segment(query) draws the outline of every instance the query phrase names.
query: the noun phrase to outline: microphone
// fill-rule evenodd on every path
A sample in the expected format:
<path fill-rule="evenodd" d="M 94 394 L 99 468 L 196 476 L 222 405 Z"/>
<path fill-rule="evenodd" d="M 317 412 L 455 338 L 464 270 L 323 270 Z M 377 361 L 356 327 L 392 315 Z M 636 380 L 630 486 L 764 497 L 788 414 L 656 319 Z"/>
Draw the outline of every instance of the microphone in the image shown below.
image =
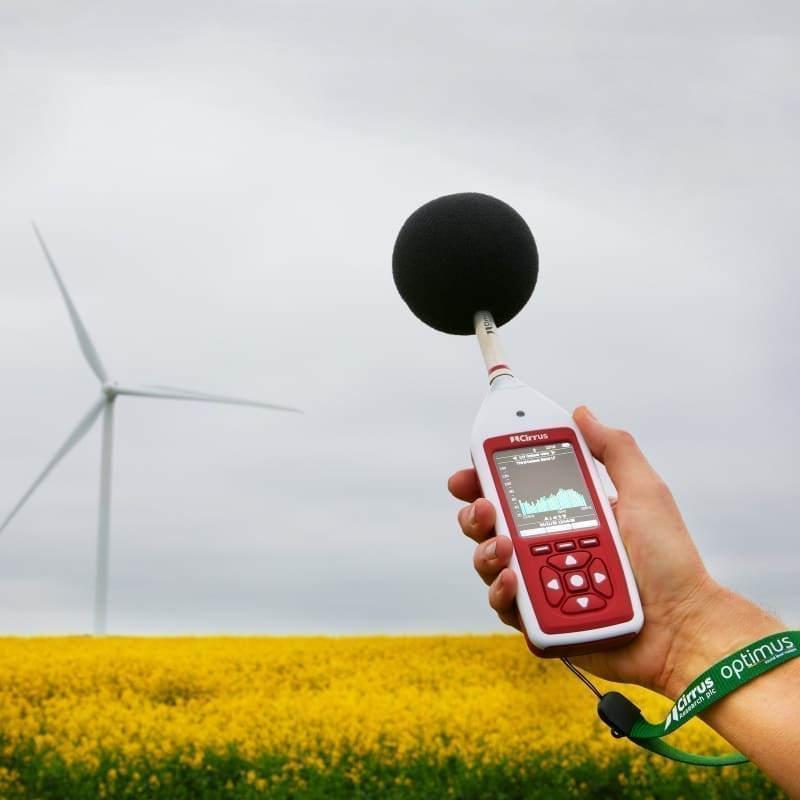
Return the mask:
<path fill-rule="evenodd" d="M 593 456 L 570 414 L 548 398 L 515 378 L 501 353 L 497 327 L 512 319 L 531 297 L 538 275 L 538 252 L 532 233 L 521 216 L 507 204 L 484 193 L 462 193 L 443 196 L 420 207 L 406 220 L 397 237 L 392 258 L 393 277 L 400 295 L 419 319 L 438 330 L 459 335 L 476 334 L 488 372 L 490 387 L 473 425 L 469 450 L 483 494 L 496 508 L 495 532 L 512 540 L 514 551 L 509 565 L 518 576 L 517 611 L 529 648 L 540 657 L 562 657 L 619 646 L 635 637 L 645 621 L 635 579 Z"/>
<path fill-rule="evenodd" d="M 423 205 L 409 216 L 398 234 L 392 257 L 392 268 L 395 284 L 401 296 L 415 315 L 429 326 L 446 333 L 464 335 L 475 333 L 474 315 L 479 311 L 489 311 L 498 327 L 512 319 L 525 305 L 533 292 L 538 274 L 538 252 L 534 238 L 526 222 L 511 206 L 487 194 L 468 192 L 442 196 Z"/>

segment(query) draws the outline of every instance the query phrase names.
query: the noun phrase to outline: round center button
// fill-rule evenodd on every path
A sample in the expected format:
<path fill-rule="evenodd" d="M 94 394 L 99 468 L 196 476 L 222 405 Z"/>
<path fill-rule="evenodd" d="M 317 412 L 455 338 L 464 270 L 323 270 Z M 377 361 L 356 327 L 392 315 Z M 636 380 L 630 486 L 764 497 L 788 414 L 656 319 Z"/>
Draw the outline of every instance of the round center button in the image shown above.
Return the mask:
<path fill-rule="evenodd" d="M 588 586 L 588 581 L 584 573 L 579 571 L 568 573 L 565 577 L 565 579 L 570 591 L 577 592 L 586 590 Z"/>

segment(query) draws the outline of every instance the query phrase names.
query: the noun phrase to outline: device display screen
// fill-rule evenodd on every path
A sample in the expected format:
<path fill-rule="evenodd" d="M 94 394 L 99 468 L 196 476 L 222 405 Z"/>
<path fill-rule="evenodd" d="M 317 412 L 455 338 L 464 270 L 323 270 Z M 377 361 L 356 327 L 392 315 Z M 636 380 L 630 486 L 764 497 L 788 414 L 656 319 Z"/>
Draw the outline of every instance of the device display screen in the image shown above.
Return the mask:
<path fill-rule="evenodd" d="M 571 531 L 580 531 L 597 527 L 599 520 L 571 443 L 561 442 L 494 452 L 494 461 L 499 479 L 510 507 L 520 536 Z"/>

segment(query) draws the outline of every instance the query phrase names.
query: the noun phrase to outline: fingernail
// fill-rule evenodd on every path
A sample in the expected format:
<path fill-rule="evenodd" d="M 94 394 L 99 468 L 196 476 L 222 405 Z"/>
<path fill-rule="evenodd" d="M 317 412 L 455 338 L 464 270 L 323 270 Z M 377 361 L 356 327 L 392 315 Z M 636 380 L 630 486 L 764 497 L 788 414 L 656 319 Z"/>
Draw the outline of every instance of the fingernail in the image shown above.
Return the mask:
<path fill-rule="evenodd" d="M 470 525 L 474 525 L 476 521 L 476 507 L 474 503 L 470 508 L 468 518 L 468 522 Z"/>
<path fill-rule="evenodd" d="M 504 572 L 501 571 L 493 582 L 491 586 L 491 591 L 494 593 L 498 593 L 502 588 Z"/>
<path fill-rule="evenodd" d="M 496 540 L 493 539 L 485 548 L 485 556 L 487 560 L 495 560 L 496 556 Z"/>
<path fill-rule="evenodd" d="M 588 406 L 583 407 L 586 413 L 591 419 L 595 421 L 599 421 L 595 415 Z"/>

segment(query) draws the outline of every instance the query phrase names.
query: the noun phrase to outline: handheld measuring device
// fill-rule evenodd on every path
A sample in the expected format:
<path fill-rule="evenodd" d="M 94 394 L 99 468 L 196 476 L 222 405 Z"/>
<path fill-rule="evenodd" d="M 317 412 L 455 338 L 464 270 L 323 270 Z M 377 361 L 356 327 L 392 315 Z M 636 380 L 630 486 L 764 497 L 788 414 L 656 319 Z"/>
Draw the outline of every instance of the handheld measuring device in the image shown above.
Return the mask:
<path fill-rule="evenodd" d="M 501 356 L 495 323 L 488 312 L 476 313 L 476 330 L 490 378 L 490 389 L 474 422 L 470 450 L 484 496 L 496 507 L 496 533 L 510 538 L 514 546 L 511 567 L 518 577 L 517 608 L 529 646 L 539 656 L 559 656 L 587 652 L 623 643 L 637 634 L 644 621 L 634 577 L 609 504 L 591 454 L 571 416 L 557 404 L 515 378 Z"/>
<path fill-rule="evenodd" d="M 620 645 L 634 637 L 643 625 L 643 613 L 633 573 L 592 455 L 571 416 L 554 402 L 514 377 L 503 356 L 497 328 L 520 311 L 531 295 L 538 275 L 538 251 L 527 224 L 510 206 L 486 194 L 466 193 L 445 196 L 424 205 L 410 216 L 399 233 L 393 255 L 393 273 L 398 290 L 415 315 L 435 328 L 452 334 L 477 334 L 491 386 L 475 420 L 469 448 L 483 494 L 496 509 L 496 533 L 512 540 L 514 550 L 510 565 L 518 577 L 517 608 L 528 646 L 537 656 L 552 657 L 591 652 Z"/>

